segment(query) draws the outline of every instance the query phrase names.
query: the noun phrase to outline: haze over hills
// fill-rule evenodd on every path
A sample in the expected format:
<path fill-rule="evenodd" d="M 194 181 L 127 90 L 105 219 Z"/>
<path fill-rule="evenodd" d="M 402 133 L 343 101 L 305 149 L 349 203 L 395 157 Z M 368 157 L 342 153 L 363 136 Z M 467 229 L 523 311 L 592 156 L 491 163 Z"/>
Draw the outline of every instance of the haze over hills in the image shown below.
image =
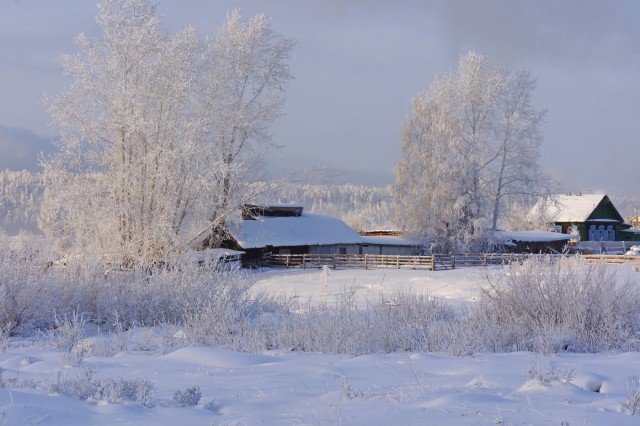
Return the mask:
<path fill-rule="evenodd" d="M 48 139 L 38 135 L 27 129 L 7 127 L 0 124 L 0 170 L 10 169 L 15 171 L 25 169 L 31 171 L 40 171 L 39 160 L 41 153 L 49 154 L 55 151 L 55 147 L 52 142 Z"/>

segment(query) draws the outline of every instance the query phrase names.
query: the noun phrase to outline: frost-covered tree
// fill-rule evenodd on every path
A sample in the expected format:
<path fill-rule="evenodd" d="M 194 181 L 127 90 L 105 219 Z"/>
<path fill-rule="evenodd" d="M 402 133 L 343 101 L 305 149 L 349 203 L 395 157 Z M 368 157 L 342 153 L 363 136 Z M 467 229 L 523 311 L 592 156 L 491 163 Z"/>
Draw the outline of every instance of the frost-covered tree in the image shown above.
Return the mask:
<path fill-rule="evenodd" d="M 241 121 L 238 117 L 222 117 L 211 111 L 229 111 L 231 100 L 219 87 L 237 79 L 253 85 L 257 75 L 270 81 L 269 72 L 279 76 L 278 94 L 280 100 L 289 77 L 286 65 L 290 42 L 284 48 L 285 54 L 268 51 L 269 45 L 285 39 L 269 31 L 269 21 L 262 15 L 243 24 L 238 13 L 230 14 L 222 32 L 212 40 L 244 40 L 238 44 L 226 43 L 225 57 L 189 27 L 172 36 L 162 30 L 154 7 L 145 0 L 105 0 L 99 4 L 98 23 L 102 29 L 102 36 L 91 39 L 82 34 L 77 37 L 78 53 L 63 56 L 63 69 L 73 82 L 59 97 L 46 99 L 55 124 L 60 130 L 59 152 L 44 162 L 47 191 L 44 206 L 48 211 L 50 229 L 63 239 L 67 247 L 114 255 L 126 262 L 156 261 L 168 253 L 183 250 L 199 230 L 213 228 L 235 209 L 242 196 L 234 193 L 233 202 L 219 204 L 220 197 L 229 200 L 238 185 L 233 179 L 234 172 L 243 168 L 238 157 L 263 133 L 280 111 L 282 103 L 262 102 L 263 97 L 276 96 L 267 91 L 254 91 L 251 106 L 243 96 L 236 98 L 242 115 L 250 105 L 253 115 L 262 114 L 270 119 Z M 234 145 L 231 159 L 224 135 L 236 131 L 234 125 L 241 126 L 242 143 Z M 272 37 L 246 40 L 246 32 L 267 31 Z M 270 60 L 273 68 L 257 67 L 241 68 L 246 64 Z M 237 85 L 228 91 L 243 89 Z"/>
<path fill-rule="evenodd" d="M 4 170 L 0 172 L 0 233 L 5 233 L 9 235 L 15 235 L 22 232 L 33 233 L 39 233 L 38 225 L 40 206 L 42 200 L 44 189 L 43 180 L 41 174 L 25 170 L 17 171 Z"/>
<path fill-rule="evenodd" d="M 272 146 L 268 127 L 280 116 L 285 101 L 284 90 L 291 77 L 287 64 L 293 44 L 290 39 L 282 37 L 271 30 L 270 21 L 264 14 L 258 14 L 248 22 L 243 22 L 240 11 L 236 10 L 229 14 L 226 22 L 216 35 L 205 40 L 205 69 L 198 93 L 198 114 L 202 120 L 202 130 L 207 141 L 216 146 L 215 154 L 218 166 L 215 176 L 218 191 L 210 194 L 214 203 L 211 220 L 212 230 L 224 223 L 229 207 L 238 205 L 238 196 L 256 190 L 255 186 L 249 188 L 244 174 L 251 169 L 247 166 L 254 165 L 260 150 Z"/>
<path fill-rule="evenodd" d="M 412 110 L 401 129 L 402 159 L 397 166 L 394 194 L 399 203 L 398 222 L 408 231 L 432 246 L 433 250 L 446 251 L 457 249 L 482 249 L 488 240 L 490 230 L 495 229 L 506 209 L 516 197 L 534 196 L 546 186 L 546 178 L 538 166 L 538 151 L 541 140 L 539 129 L 544 113 L 535 110 L 531 105 L 531 94 L 536 84 L 527 72 L 510 73 L 506 68 L 490 69 L 484 56 L 471 52 L 460 59 L 458 69 L 434 80 L 428 89 L 418 94 L 413 103 Z"/>

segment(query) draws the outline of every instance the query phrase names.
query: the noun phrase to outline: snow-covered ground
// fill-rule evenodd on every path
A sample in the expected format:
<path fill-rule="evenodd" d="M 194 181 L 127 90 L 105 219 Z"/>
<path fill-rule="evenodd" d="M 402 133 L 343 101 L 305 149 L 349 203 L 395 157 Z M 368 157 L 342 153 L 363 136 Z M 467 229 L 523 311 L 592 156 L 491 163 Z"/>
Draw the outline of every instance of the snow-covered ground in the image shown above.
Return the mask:
<path fill-rule="evenodd" d="M 575 425 L 638 425 L 640 417 L 629 415 L 627 399 L 640 385 L 640 353 L 575 354 L 567 353 L 546 356 L 525 352 L 501 354 L 486 353 L 465 357 L 410 352 L 353 356 L 282 351 L 271 351 L 260 354 L 239 353 L 216 348 L 187 347 L 165 353 L 161 350 L 145 350 L 144 339 L 167 332 L 161 329 L 140 329 L 129 332 L 127 339 L 137 339 L 139 350 L 120 352 L 113 356 L 88 356 L 79 363 L 70 362 L 69 356 L 52 349 L 45 339 L 14 339 L 0 358 L 4 386 L 0 391 L 0 424 L 83 425 L 145 424 L 150 425 L 308 425 L 463 425 L 526 424 Z M 421 271 L 373 270 L 369 271 L 273 270 L 257 272 L 255 289 L 311 303 L 330 303 L 340 292 L 351 291 L 359 301 L 374 297 L 391 297 L 395 291 L 410 290 L 453 301 L 472 302 L 480 293 L 483 269 L 474 268 L 434 272 Z"/>
<path fill-rule="evenodd" d="M 395 294 L 403 292 L 413 292 L 456 302 L 474 301 L 479 295 L 484 281 L 485 268 L 460 268 L 455 270 L 426 271 L 387 269 L 360 270 L 356 269 L 347 270 L 293 269 L 268 269 L 257 274 L 258 281 L 252 289 L 257 292 L 261 291 L 288 299 L 293 297 L 302 303 L 310 302 L 314 304 L 335 301 L 343 293 L 353 293 L 357 301 L 375 300 L 380 297 L 391 297 Z"/>

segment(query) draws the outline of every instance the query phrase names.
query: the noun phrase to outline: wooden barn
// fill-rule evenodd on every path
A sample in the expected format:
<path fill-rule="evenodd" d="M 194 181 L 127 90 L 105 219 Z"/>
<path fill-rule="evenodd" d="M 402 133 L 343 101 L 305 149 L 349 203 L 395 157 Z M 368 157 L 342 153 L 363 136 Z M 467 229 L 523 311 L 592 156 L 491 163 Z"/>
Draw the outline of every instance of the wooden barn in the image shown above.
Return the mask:
<path fill-rule="evenodd" d="M 228 227 L 229 238 L 223 242 L 224 247 L 245 252 L 244 263 L 248 265 L 257 263 L 268 253 L 281 254 L 415 254 L 419 251 L 417 246 L 396 236 L 382 237 L 363 237 L 340 219 L 329 216 L 305 213 L 302 206 L 287 204 L 271 204 L 266 206 L 246 205 L 242 211 L 242 222 Z"/>

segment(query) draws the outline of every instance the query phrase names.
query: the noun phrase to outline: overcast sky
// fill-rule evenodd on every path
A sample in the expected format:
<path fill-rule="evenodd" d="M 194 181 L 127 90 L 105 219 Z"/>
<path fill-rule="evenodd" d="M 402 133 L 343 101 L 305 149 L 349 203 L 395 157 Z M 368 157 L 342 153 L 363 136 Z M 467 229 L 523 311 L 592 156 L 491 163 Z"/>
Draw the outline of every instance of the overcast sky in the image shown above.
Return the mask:
<path fill-rule="evenodd" d="M 271 169 L 287 171 L 293 164 L 338 170 L 343 181 L 373 185 L 385 185 L 393 182 L 393 167 L 400 157 L 399 129 L 414 96 L 435 78 L 457 66 L 459 56 L 473 50 L 485 54 L 492 65 L 505 64 L 512 70 L 528 69 L 539 83 L 533 97 L 536 108 L 548 110 L 543 130 L 542 165 L 567 191 L 604 191 L 610 194 L 637 194 L 640 176 L 640 0 L 605 1 L 587 0 L 558 1 L 470 0 L 437 1 L 415 0 L 246 0 L 242 1 L 158 0 L 158 9 L 167 30 L 173 32 L 187 25 L 195 25 L 203 35 L 212 33 L 223 22 L 227 11 L 239 6 L 247 16 L 262 11 L 272 18 L 272 29 L 295 40 L 290 66 L 294 76 L 287 93 L 286 115 L 273 128 L 273 140 L 283 148 L 267 159 Z M 48 149 L 48 141 L 56 136 L 49 128 L 50 117 L 40 102 L 44 93 L 58 94 L 68 82 L 62 77 L 58 60 L 60 54 L 74 51 L 72 40 L 79 32 L 98 35 L 95 0 L 0 0 L 0 168 L 36 168 L 37 152 Z"/>

